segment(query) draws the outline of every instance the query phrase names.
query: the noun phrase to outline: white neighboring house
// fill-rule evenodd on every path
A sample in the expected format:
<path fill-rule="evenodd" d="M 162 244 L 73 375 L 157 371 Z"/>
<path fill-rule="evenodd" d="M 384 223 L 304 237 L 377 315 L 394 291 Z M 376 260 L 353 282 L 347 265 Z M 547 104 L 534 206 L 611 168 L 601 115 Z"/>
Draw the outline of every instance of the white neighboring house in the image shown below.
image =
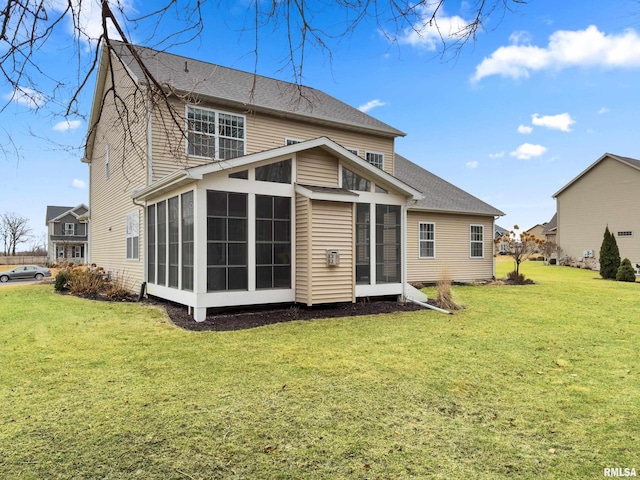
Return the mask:
<path fill-rule="evenodd" d="M 59 262 L 71 260 L 79 264 L 83 264 L 87 262 L 88 247 L 88 235 L 87 220 L 88 208 L 85 204 L 81 204 L 75 207 L 61 206 L 47 206 L 46 217 L 46 224 L 48 228 L 48 253 L 47 257 L 49 262 Z"/>

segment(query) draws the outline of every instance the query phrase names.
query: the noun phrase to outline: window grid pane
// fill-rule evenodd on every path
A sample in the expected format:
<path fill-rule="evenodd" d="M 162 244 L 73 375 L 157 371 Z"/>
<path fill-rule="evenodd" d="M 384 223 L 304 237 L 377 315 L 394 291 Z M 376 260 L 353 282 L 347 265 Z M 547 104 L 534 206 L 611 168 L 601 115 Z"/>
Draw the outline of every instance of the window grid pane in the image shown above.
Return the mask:
<path fill-rule="evenodd" d="M 419 258 L 435 258 L 435 223 L 425 223 L 419 223 Z"/>
<path fill-rule="evenodd" d="M 246 290 L 248 286 L 247 264 L 248 260 L 247 250 L 248 246 L 247 237 L 247 194 L 213 191 L 207 191 L 207 220 L 208 224 L 207 243 L 207 291 Z"/>
<path fill-rule="evenodd" d="M 262 195 L 256 195 L 256 289 L 291 288 L 291 199 L 286 197 L 278 197 Z"/>
<path fill-rule="evenodd" d="M 484 227 L 481 225 L 470 225 L 470 256 L 473 258 L 482 258 L 484 255 Z"/>
<path fill-rule="evenodd" d="M 194 257 L 194 221 L 193 198 L 193 192 L 189 192 L 181 195 L 182 213 L 182 236 L 181 240 L 182 244 L 182 290 L 193 291 Z"/>

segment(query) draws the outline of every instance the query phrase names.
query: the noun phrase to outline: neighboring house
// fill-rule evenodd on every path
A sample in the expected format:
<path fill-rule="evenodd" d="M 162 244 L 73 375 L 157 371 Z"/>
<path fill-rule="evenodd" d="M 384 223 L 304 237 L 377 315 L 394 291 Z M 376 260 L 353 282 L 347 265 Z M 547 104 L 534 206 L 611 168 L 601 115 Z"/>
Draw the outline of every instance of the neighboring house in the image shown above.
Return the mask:
<path fill-rule="evenodd" d="M 542 232 L 545 241 L 548 242 L 557 244 L 556 233 L 557 235 L 557 214 L 554 214 L 550 221 L 546 223 Z"/>
<path fill-rule="evenodd" d="M 406 294 L 407 282 L 435 281 L 445 272 L 454 280 L 490 279 L 494 274 L 493 245 L 494 218 L 504 214 L 396 154 L 393 141 L 404 133 L 320 91 L 145 48 L 116 43 L 116 54 L 101 56 L 85 158 L 90 167 L 90 261 L 139 284 L 146 281 L 149 294 L 187 305 L 197 321 L 204 320 L 207 308 L 239 305 L 293 302 L 309 305 L 333 302 L 353 302 L 359 297 Z M 167 104 L 149 101 L 153 96 L 130 93 L 149 84 L 144 71 L 133 61 L 129 48 L 133 48 L 159 83 L 170 90 L 175 122 L 171 122 Z M 120 93 L 117 109 L 109 93 L 114 80 Z"/>
<path fill-rule="evenodd" d="M 597 160 L 552 196 L 556 199 L 557 222 L 556 242 L 562 249 L 562 254 L 573 260 L 582 260 L 588 258 L 597 258 L 602 244 L 604 232 L 607 226 L 616 239 L 621 258 L 629 258 L 637 272 L 640 261 L 640 204 L 639 200 L 640 184 L 640 160 L 606 153 Z"/>
<path fill-rule="evenodd" d="M 499 239 L 504 237 L 510 233 L 510 231 L 496 224 L 494 226 L 494 240 Z M 508 249 L 508 245 L 506 241 L 501 241 L 495 244 L 495 252 L 501 254 L 505 255 Z"/>
<path fill-rule="evenodd" d="M 544 224 L 537 224 L 534 226 L 524 231 L 527 233 L 541 240 L 545 239 L 544 231 L 547 224 L 543 223 Z"/>
<path fill-rule="evenodd" d="M 61 206 L 47 206 L 46 217 L 46 224 L 48 228 L 48 261 L 57 262 L 71 260 L 77 263 L 86 263 L 88 246 L 88 237 L 87 220 L 88 206 L 81 204 L 75 207 Z"/>

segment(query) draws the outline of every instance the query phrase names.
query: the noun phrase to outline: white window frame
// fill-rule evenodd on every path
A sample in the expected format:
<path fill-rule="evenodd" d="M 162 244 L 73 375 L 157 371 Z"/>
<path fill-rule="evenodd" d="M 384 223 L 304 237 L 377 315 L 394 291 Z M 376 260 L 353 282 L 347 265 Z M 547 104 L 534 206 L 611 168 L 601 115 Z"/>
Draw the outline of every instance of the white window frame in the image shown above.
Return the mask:
<path fill-rule="evenodd" d="M 133 210 L 135 211 L 128 212 L 125 217 L 125 236 L 126 238 L 125 255 L 126 260 L 139 260 L 140 245 L 139 238 L 140 214 L 138 210 Z M 137 239 L 137 248 L 134 252 L 134 240 Z"/>
<path fill-rule="evenodd" d="M 296 144 L 304 142 L 305 140 L 294 138 L 289 137 L 285 137 L 285 146 L 293 145 Z"/>
<path fill-rule="evenodd" d="M 64 231 L 64 235 L 67 236 L 74 236 L 75 234 L 75 224 L 73 223 L 65 223 Z M 70 226 L 71 228 L 68 227 Z"/>
<path fill-rule="evenodd" d="M 365 160 L 370 164 L 382 170 L 384 170 L 384 153 L 372 151 L 365 151 Z M 376 163 L 374 163 L 370 160 L 370 156 L 379 156 L 380 158 L 380 166 Z"/>
<path fill-rule="evenodd" d="M 55 249 L 57 249 L 56 256 L 58 258 L 65 258 L 66 255 L 65 248 L 64 246 L 59 246 Z"/>
<path fill-rule="evenodd" d="M 212 157 L 198 155 L 194 153 L 189 153 L 189 136 L 192 132 L 189 127 L 189 110 L 200 110 L 214 113 L 215 133 L 211 134 L 202 132 L 193 132 L 199 135 L 209 136 L 214 138 L 214 160 L 224 160 L 220 158 L 220 138 L 239 140 L 241 140 L 243 144 L 243 151 L 241 156 L 246 155 L 247 137 L 247 124 L 245 115 L 229 112 L 213 109 L 195 105 L 185 105 L 185 128 L 187 135 L 185 143 L 185 152 L 187 156 L 195 158 L 202 158 L 211 159 Z M 219 129 L 220 123 L 219 118 L 221 114 L 234 116 L 243 119 L 243 132 L 244 134 L 242 138 L 238 138 L 223 136 L 219 135 Z"/>
<path fill-rule="evenodd" d="M 470 258 L 479 259 L 484 258 L 484 246 L 485 240 L 484 225 L 478 224 L 470 224 L 469 233 L 469 240 L 470 248 L 469 252 L 470 254 Z M 474 234 L 474 227 L 477 227 L 481 229 L 482 239 L 481 241 L 477 240 L 474 240 L 473 236 Z M 482 255 L 478 256 L 479 255 L 473 255 L 473 244 L 481 244 Z"/>
<path fill-rule="evenodd" d="M 359 155 L 359 149 L 347 147 L 345 147 L 345 149 L 357 156 Z"/>
<path fill-rule="evenodd" d="M 80 245 L 75 245 L 74 247 L 73 245 L 73 250 L 72 254 L 73 258 L 82 258 L 82 246 Z"/>
<path fill-rule="evenodd" d="M 435 222 L 419 222 L 418 227 L 418 254 L 419 258 L 426 258 L 424 259 L 432 258 L 436 258 L 436 226 Z M 426 238 L 422 238 L 422 225 L 431 225 L 433 238 L 432 239 Z M 422 255 L 422 249 L 421 247 L 423 243 L 427 244 L 432 243 L 433 245 L 433 255 L 427 256 Z M 427 230 L 425 233 L 429 233 Z"/>

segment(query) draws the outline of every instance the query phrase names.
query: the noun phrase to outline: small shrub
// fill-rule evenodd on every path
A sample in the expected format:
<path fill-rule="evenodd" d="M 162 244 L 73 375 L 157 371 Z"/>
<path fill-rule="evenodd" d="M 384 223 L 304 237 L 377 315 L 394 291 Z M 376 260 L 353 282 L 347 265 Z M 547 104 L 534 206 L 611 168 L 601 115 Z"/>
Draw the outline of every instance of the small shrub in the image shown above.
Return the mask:
<path fill-rule="evenodd" d="M 616 280 L 624 282 L 635 282 L 636 278 L 635 275 L 635 271 L 629 259 L 625 258 L 618 269 L 616 275 Z"/>
<path fill-rule="evenodd" d="M 72 294 L 80 296 L 96 296 L 104 289 L 104 280 L 99 271 L 81 267 L 72 269 L 69 284 L 69 289 Z"/>
<path fill-rule="evenodd" d="M 507 279 L 511 284 L 516 285 L 524 285 L 531 284 L 535 283 L 530 279 L 527 279 L 524 275 L 514 270 L 514 271 L 509 272 L 507 275 Z"/>
<path fill-rule="evenodd" d="M 117 274 L 112 276 L 110 281 L 105 283 L 104 289 L 104 293 L 107 298 L 111 300 L 130 300 L 133 294 L 132 295 L 131 281 L 123 274 Z"/>
<path fill-rule="evenodd" d="M 451 280 L 445 271 L 441 276 L 436 285 L 437 289 L 436 304 L 439 308 L 447 310 L 459 310 L 463 307 L 457 303 L 453 298 L 451 287 Z"/>
<path fill-rule="evenodd" d="M 54 290 L 59 292 L 64 291 L 69 289 L 69 281 L 71 276 L 69 270 L 61 270 L 56 276 L 54 286 Z"/>

